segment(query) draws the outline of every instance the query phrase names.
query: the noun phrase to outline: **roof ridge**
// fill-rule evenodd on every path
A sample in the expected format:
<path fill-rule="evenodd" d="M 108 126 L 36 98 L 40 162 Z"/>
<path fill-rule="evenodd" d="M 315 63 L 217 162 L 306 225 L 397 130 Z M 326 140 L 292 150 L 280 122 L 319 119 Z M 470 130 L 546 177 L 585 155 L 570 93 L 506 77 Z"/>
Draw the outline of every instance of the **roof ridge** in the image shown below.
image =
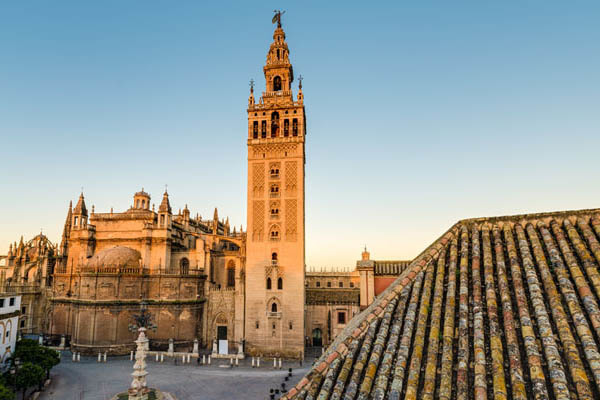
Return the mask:
<path fill-rule="evenodd" d="M 506 221 L 517 222 L 521 220 L 563 216 L 583 215 L 587 214 L 598 213 L 600 212 L 600 208 L 593 208 L 591 209 L 567 210 L 536 213 L 529 213 L 505 215 L 486 217 L 477 217 L 461 219 L 454 225 L 458 224 L 478 222 L 499 222 Z"/>

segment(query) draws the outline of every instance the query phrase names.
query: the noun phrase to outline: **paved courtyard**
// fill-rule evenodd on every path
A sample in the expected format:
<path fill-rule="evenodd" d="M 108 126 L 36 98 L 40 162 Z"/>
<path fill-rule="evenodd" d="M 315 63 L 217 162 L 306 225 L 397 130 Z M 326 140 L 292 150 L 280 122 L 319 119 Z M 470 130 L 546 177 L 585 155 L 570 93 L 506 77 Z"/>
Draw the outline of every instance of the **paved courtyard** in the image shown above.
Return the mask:
<path fill-rule="evenodd" d="M 229 360 L 212 360 L 211 366 L 198 366 L 194 359 L 190 364 L 181 365 L 181 359 L 176 366 L 171 359 L 165 359 L 164 363 L 156 363 L 150 355 L 147 360 L 148 364 L 148 386 L 157 388 L 175 395 L 178 400 L 268 399 L 269 388 L 280 388 L 289 368 L 293 368 L 293 376 L 286 384 L 286 389 L 295 385 L 308 370 L 314 358 L 307 358 L 302 368 L 298 362 L 283 362 L 282 370 L 274 370 L 272 366 L 273 362 L 262 359 L 260 368 L 251 368 L 249 359 L 243 361 L 239 367 L 229 368 L 219 367 L 229 365 Z M 65 352 L 59 365 L 52 370 L 52 383 L 40 396 L 40 400 L 108 400 L 118 392 L 126 390 L 131 382 L 131 375 L 133 363 L 128 357 L 109 358 L 107 363 L 97 363 L 96 358 L 82 357 L 80 362 L 74 364 L 71 360 L 71 353 Z"/>

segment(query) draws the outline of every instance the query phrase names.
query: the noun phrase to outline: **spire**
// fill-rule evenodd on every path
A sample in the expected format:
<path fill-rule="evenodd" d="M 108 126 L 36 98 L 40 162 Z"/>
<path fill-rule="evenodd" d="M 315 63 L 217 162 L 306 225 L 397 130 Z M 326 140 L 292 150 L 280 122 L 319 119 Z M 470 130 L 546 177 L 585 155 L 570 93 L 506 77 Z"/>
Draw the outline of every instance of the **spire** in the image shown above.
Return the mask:
<path fill-rule="evenodd" d="M 218 211 L 216 207 L 215 208 L 213 218 L 213 220 L 218 222 Z"/>
<path fill-rule="evenodd" d="M 273 37 L 273 41 L 269 49 L 267 56 L 266 64 L 263 69 L 266 81 L 266 96 L 264 100 L 267 101 L 267 99 L 272 92 L 290 92 L 292 83 L 294 78 L 292 66 L 289 60 L 289 49 L 285 40 L 286 36 L 281 26 L 281 18 L 282 12 L 277 11 L 273 19 L 273 23 L 277 22 L 277 27 L 274 32 Z"/>
<path fill-rule="evenodd" d="M 81 215 L 83 216 L 87 216 L 87 210 L 85 204 L 83 192 L 80 195 L 78 202 L 74 210 L 73 209 L 73 214 Z"/>
<path fill-rule="evenodd" d="M 162 201 L 159 207 L 159 212 L 166 212 L 170 214 L 172 213 L 172 211 L 169 200 L 168 192 L 165 190 Z"/>
<path fill-rule="evenodd" d="M 12 257 L 12 244 L 13 243 L 9 244 L 9 249 L 7 257 L 10 258 Z"/>
<path fill-rule="evenodd" d="M 255 103 L 254 94 L 254 81 L 255 80 L 251 79 L 249 84 L 250 86 L 250 95 L 248 100 L 249 106 L 253 106 Z"/>

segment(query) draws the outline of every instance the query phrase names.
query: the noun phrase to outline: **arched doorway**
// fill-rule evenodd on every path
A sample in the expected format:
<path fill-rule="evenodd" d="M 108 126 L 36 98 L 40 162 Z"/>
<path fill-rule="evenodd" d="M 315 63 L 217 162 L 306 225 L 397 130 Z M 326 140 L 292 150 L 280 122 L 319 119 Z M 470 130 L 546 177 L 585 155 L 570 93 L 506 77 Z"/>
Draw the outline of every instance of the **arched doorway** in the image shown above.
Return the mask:
<path fill-rule="evenodd" d="M 320 328 L 314 328 L 312 332 L 312 342 L 313 346 L 317 347 L 321 347 L 322 345 L 322 332 Z"/>

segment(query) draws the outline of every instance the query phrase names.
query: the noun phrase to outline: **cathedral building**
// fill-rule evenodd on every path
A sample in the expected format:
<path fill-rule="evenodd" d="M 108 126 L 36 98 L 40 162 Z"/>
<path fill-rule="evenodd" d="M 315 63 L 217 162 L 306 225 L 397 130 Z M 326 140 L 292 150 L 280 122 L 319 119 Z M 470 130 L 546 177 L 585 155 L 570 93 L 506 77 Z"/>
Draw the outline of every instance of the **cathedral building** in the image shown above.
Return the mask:
<path fill-rule="evenodd" d="M 123 353 L 131 346 L 132 334 L 128 329 L 132 313 L 138 311 L 141 299 L 147 303 L 158 330 L 150 334 L 157 349 L 167 348 L 169 339 L 175 339 L 175 346 L 189 346 L 197 338 L 206 344 L 218 329 L 225 330 L 226 339 L 241 342 L 242 326 L 236 326 L 235 302 L 226 302 L 217 310 L 204 304 L 219 292 L 242 293 L 243 286 L 240 282 L 245 237 L 243 233 L 232 232 L 228 222 L 219 221 L 217 211 L 211 221 L 191 217 L 187 206 L 177 214 L 173 215 L 168 193 L 164 193 L 158 210 L 150 209 L 151 196 L 142 190 L 133 196 L 132 206 L 124 212 L 88 213 L 82 193 L 75 208 L 69 210 L 60 248 L 62 256 L 53 272 L 52 293 L 50 297 L 52 315 L 48 332 L 52 334 L 70 335 L 71 347 L 83 351 L 102 350 Z"/>
<path fill-rule="evenodd" d="M 3 292 L 20 294 L 23 300 L 19 332 L 23 334 L 43 334 L 52 340 L 63 337 L 73 350 L 90 353 L 107 352 L 114 354 L 127 353 L 133 345 L 132 317 L 145 303 L 157 328 L 148 332 L 151 350 L 191 350 L 197 346 L 212 349 L 215 355 L 238 354 L 302 358 L 305 345 L 327 345 L 345 327 L 354 314 L 369 304 L 402 270 L 401 261 L 372 261 L 366 251 L 354 271 L 305 272 L 305 153 L 306 119 L 301 77 L 296 95 L 292 88 L 294 73 L 280 13 L 275 16 L 276 27 L 263 69 L 266 89 L 256 101 L 252 83 L 247 110 L 248 123 L 246 140 L 248 154 L 247 231 L 232 229 L 228 219 L 220 220 L 216 208 L 212 219 L 193 218 L 187 206 L 174 215 L 169 194 L 165 190 L 157 209 L 144 189 L 133 195 L 130 208 L 120 212 L 96 212 L 93 205 L 89 212 L 82 192 L 75 206 L 69 205 L 60 244 L 53 244 L 42 233 L 26 243 L 12 244 L 6 256 L 0 256 L 0 282 Z"/>

